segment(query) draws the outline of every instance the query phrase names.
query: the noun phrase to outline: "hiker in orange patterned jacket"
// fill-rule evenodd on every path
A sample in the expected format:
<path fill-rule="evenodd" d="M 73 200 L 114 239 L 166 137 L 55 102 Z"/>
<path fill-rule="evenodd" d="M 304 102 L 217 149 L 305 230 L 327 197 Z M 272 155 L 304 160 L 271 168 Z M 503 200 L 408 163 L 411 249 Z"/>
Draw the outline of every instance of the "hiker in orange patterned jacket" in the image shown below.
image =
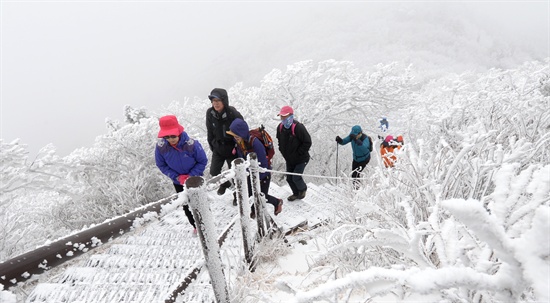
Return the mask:
<path fill-rule="evenodd" d="M 381 145 L 380 151 L 384 164 L 386 168 L 393 167 L 397 159 L 395 152 L 401 148 L 403 144 L 403 137 L 399 135 L 396 139 L 392 135 L 388 135 L 384 140 Z"/>

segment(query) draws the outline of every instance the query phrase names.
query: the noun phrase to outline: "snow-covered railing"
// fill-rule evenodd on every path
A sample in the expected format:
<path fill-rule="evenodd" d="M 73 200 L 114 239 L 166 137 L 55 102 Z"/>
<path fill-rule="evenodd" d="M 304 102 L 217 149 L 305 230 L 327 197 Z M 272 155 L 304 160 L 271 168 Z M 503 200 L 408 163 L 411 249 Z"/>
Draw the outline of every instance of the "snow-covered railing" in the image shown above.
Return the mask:
<path fill-rule="evenodd" d="M 198 227 L 198 233 L 212 285 L 217 303 L 230 303 L 228 287 L 222 267 L 222 261 L 219 248 L 220 244 L 216 243 L 216 227 L 214 223 L 214 218 L 207 197 L 208 188 L 206 183 L 202 177 L 190 177 L 185 185 L 189 200 L 189 204 Z M 251 189 L 254 199 L 254 204 L 258 226 L 258 236 L 264 236 L 269 229 L 269 221 L 265 215 L 265 203 L 261 196 L 260 190 L 259 167 L 256 154 L 254 153 L 249 155 L 247 162 L 240 158 L 233 160 L 234 181 L 239 212 L 245 258 L 251 270 L 255 269 L 255 263 L 253 259 L 254 244 L 254 237 L 250 230 L 249 218 L 250 216 L 250 208 L 248 194 L 247 168 L 250 168 L 251 182 L 250 181 Z"/>
<path fill-rule="evenodd" d="M 256 215 L 256 220 L 258 228 L 258 234 L 261 238 L 267 235 L 272 236 L 275 230 L 275 224 L 266 213 L 265 199 L 262 199 L 261 189 L 259 176 L 260 168 L 256 153 L 250 153 L 248 156 L 248 160 L 250 164 L 250 173 L 251 177 L 252 191 L 254 199 L 254 203 L 257 216 Z M 273 229 L 270 227 L 273 225 Z"/>
<path fill-rule="evenodd" d="M 132 229 L 135 220 L 140 218 L 150 212 L 160 213 L 162 206 L 172 201 L 176 196 L 172 196 L 144 206 L 132 212 L 110 220 L 72 235 L 63 238 L 59 240 L 0 263 L 0 281 L 4 286 L 4 290 L 12 287 L 28 279 L 33 275 L 39 274 L 53 267 L 61 264 L 92 249 L 121 235 Z"/>
<path fill-rule="evenodd" d="M 219 249 L 219 245 L 216 240 L 216 228 L 213 215 L 208 202 L 205 187 L 205 183 L 203 177 L 191 177 L 186 183 L 186 189 L 188 192 L 189 204 L 198 227 L 198 233 L 203 251 L 208 272 L 210 276 L 214 293 L 218 303 L 230 303 L 227 284 L 223 273 L 221 256 Z"/>
<path fill-rule="evenodd" d="M 200 201 L 205 199 L 205 194 L 229 179 L 233 179 L 236 185 L 237 198 L 243 237 L 243 247 L 245 251 L 245 259 L 252 271 L 256 267 L 253 258 L 254 241 L 265 236 L 272 236 L 276 228 L 275 223 L 265 211 L 265 201 L 261 194 L 259 174 L 261 170 L 255 153 L 251 153 L 246 161 L 237 158 L 233 163 L 233 168 L 205 182 L 202 177 L 191 177 L 186 185 L 188 191 L 189 203 L 196 221 L 201 228 L 198 229 L 207 265 L 215 263 L 217 259 L 215 251 L 219 251 L 227 232 L 217 238 L 208 204 Z M 177 195 L 174 195 L 142 207 L 130 213 L 110 220 L 31 251 L 0 263 L 0 282 L 4 285 L 4 289 L 8 289 L 25 281 L 35 275 L 50 269 L 124 234 L 132 229 L 135 220 L 150 212 L 160 213 L 162 206 L 174 200 Z M 248 196 L 248 173 L 250 176 L 257 226 L 256 238 L 250 230 L 250 208 Z M 225 281 L 216 283 L 213 278 L 213 285 L 223 285 L 215 290 L 219 302 L 226 302 L 227 287 Z M 183 281 L 174 292 L 173 299 L 180 292 L 184 290 L 191 281 Z"/>
<path fill-rule="evenodd" d="M 271 235 L 275 232 L 271 227 L 274 223 L 266 212 L 265 200 L 260 190 L 259 165 L 256 153 L 250 153 L 246 162 L 242 159 L 235 159 L 233 162 L 233 167 L 235 171 L 235 176 L 234 178 L 236 190 L 236 195 L 239 209 L 241 228 L 242 228 L 243 244 L 246 262 L 250 265 L 250 269 L 254 270 L 255 266 L 253 258 L 253 249 L 254 237 L 250 231 L 249 217 L 254 210 L 257 226 L 257 235 L 256 240 L 267 235 Z M 248 195 L 248 186 L 252 186 L 250 190 L 252 193 L 254 209 L 250 210 Z M 248 181 L 246 168 L 249 168 L 250 180 L 250 184 Z"/>

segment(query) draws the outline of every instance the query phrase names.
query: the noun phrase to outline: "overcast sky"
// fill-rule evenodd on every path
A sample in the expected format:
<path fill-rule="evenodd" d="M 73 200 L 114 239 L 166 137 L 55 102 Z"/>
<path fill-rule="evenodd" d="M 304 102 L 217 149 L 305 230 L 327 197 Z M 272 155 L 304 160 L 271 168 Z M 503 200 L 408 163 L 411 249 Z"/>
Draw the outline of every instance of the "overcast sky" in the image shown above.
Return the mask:
<path fill-rule="evenodd" d="M 205 99 L 213 87 L 229 88 L 238 82 L 244 82 L 245 86 L 257 85 L 263 76 L 275 68 L 283 69 L 288 65 L 304 60 L 349 60 L 365 71 L 375 64 L 399 60 L 413 63 L 430 73 L 481 70 L 492 67 L 508 68 L 527 60 L 549 57 L 549 1 L 488 2 L 345 2 L 259 2 L 101 1 L 7 1 L 1 0 L 1 138 L 8 141 L 18 138 L 29 147 L 31 155 L 48 143 L 54 143 L 60 155 L 66 155 L 78 147 L 91 147 L 96 136 L 106 133 L 104 118 L 121 120 L 124 104 L 156 110 L 174 100 L 197 96 Z"/>

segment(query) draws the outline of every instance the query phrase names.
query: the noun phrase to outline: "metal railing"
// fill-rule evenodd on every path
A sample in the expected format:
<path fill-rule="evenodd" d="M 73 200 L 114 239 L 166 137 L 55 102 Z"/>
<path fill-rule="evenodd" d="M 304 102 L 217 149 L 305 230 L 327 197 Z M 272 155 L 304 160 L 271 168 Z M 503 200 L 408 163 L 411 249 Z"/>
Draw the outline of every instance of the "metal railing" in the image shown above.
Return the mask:
<path fill-rule="evenodd" d="M 255 270 L 254 249 L 255 240 L 278 233 L 278 229 L 275 223 L 265 210 L 265 200 L 260 190 L 259 165 L 256 154 L 250 153 L 247 162 L 239 158 L 233 161 L 233 168 L 207 181 L 202 177 L 190 177 L 185 185 L 191 209 L 198 228 L 198 233 L 217 302 L 229 303 L 229 293 L 222 269 L 219 249 L 226 237 L 234 221 L 225 230 L 220 237 L 216 237 L 216 229 L 210 206 L 205 195 L 220 184 L 230 179 L 234 180 L 240 218 L 245 259 L 251 271 Z M 32 277 L 85 253 L 98 246 L 124 234 L 132 229 L 134 221 L 150 211 L 160 213 L 162 206 L 176 199 L 177 194 L 166 198 L 152 203 L 125 215 L 118 217 L 36 249 L 0 263 L 0 281 L 6 289 L 16 286 Z M 187 277 L 176 288 L 165 301 L 173 303 L 178 294 L 185 290 L 188 285 L 195 279 L 200 270 L 200 266 L 193 269 Z M 250 226 L 250 208 L 248 196 L 248 184 L 247 178 L 249 174 L 252 195 L 256 214 L 257 232 L 252 234 Z"/>
<path fill-rule="evenodd" d="M 153 212 L 160 213 L 162 206 L 172 201 L 176 197 L 174 195 L 142 207 L 132 212 L 110 220 L 103 223 L 43 246 L 36 249 L 0 263 L 0 283 L 4 284 L 4 289 L 8 289 L 32 277 L 32 275 L 40 274 L 49 269 L 72 259 L 102 244 L 122 235 L 131 230 L 135 219 L 142 217 L 146 213 Z"/>

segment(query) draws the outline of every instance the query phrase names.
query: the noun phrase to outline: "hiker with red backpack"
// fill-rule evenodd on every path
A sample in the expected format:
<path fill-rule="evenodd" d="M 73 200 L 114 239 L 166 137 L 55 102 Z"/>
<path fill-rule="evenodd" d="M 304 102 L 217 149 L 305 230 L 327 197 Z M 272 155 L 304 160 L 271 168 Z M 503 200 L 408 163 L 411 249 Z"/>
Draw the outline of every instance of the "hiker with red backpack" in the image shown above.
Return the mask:
<path fill-rule="evenodd" d="M 182 192 L 186 181 L 190 176 L 202 176 L 208 161 L 206 154 L 200 143 L 196 140 L 190 138 L 178 121 L 176 116 L 172 115 L 160 117 L 159 122 L 160 130 L 157 138 L 161 138 L 158 142 L 155 149 L 155 158 L 156 164 L 162 173 L 171 179 L 177 193 Z M 183 208 L 189 222 L 194 228 L 193 235 L 197 233 L 195 221 L 188 205 L 184 205 Z"/>
<path fill-rule="evenodd" d="M 336 138 L 336 142 L 341 145 L 345 145 L 351 142 L 353 156 L 352 167 L 352 178 L 356 180 L 354 180 L 354 188 L 357 189 L 359 188 L 359 181 L 357 180 L 360 176 L 362 171 L 370 161 L 371 157 L 372 145 L 372 139 L 367 135 L 362 132 L 362 128 L 358 125 L 353 126 L 349 135 L 342 139 L 339 135 Z"/>
<path fill-rule="evenodd" d="M 311 138 L 305 126 L 301 123 L 294 119 L 294 111 L 292 107 L 288 106 L 283 106 L 278 115 L 282 121 L 277 128 L 277 132 L 276 137 L 278 141 L 279 150 L 286 161 L 286 171 L 292 173 L 299 174 L 295 175 L 287 174 L 286 180 L 292 191 L 292 195 L 287 198 L 288 201 L 292 201 L 305 198 L 307 187 L 302 175 L 310 159 L 309 150 L 312 144 Z"/>
<path fill-rule="evenodd" d="M 230 124 L 230 130 L 226 132 L 233 137 L 236 143 L 235 151 L 237 156 L 246 160 L 247 155 L 252 152 L 256 153 L 261 168 L 271 169 L 271 165 L 266 153 L 266 148 L 262 142 L 255 136 L 251 136 L 248 124 L 244 120 L 237 118 Z M 273 196 L 269 195 L 269 187 L 271 179 L 271 172 L 262 172 L 259 174 L 260 182 L 260 190 L 265 195 L 266 201 L 274 206 L 274 215 L 278 215 L 282 211 L 283 201 Z M 248 195 L 252 196 L 252 187 L 250 177 L 248 179 Z M 253 211 L 250 216 L 256 216 Z"/>

